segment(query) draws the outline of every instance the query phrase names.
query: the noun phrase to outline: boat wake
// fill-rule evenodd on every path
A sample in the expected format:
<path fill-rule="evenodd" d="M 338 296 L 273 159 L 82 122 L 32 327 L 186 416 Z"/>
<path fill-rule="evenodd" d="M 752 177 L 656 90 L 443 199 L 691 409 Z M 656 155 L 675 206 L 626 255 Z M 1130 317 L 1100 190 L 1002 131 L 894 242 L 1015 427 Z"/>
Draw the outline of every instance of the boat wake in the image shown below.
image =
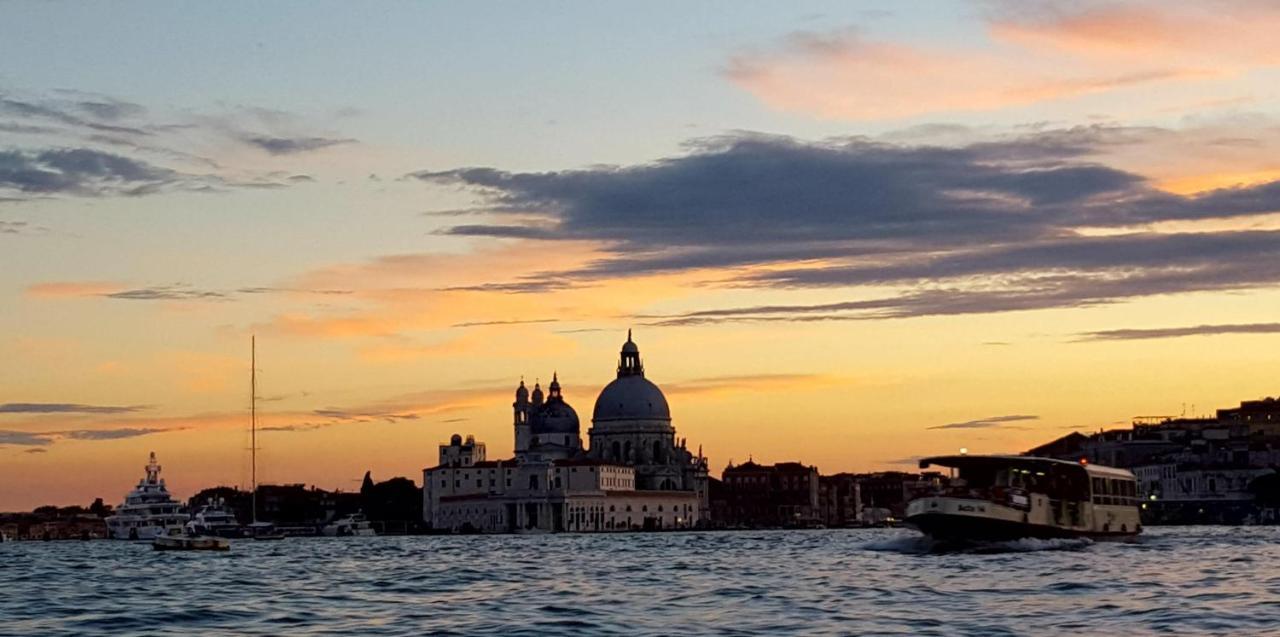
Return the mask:
<path fill-rule="evenodd" d="M 986 542 L 978 541 L 959 542 L 955 541 L 941 541 L 925 536 L 906 536 L 883 539 L 867 543 L 863 546 L 864 550 L 908 554 L 942 554 L 955 553 L 988 554 L 1019 553 L 1047 551 L 1076 551 L 1088 548 L 1094 543 L 1086 538 L 1058 539 L 1043 539 L 1027 538 L 1015 540 Z"/>

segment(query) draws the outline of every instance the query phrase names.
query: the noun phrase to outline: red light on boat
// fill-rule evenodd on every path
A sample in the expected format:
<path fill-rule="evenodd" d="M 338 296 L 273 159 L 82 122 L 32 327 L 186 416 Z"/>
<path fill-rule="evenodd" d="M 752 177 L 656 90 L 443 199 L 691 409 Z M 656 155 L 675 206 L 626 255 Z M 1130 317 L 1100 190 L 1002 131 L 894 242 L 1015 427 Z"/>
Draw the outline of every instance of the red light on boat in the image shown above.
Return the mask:
<path fill-rule="evenodd" d="M 1081 465 L 1086 465 L 1088 464 L 1088 460 L 1086 457 L 1082 457 L 1079 461 Z"/>

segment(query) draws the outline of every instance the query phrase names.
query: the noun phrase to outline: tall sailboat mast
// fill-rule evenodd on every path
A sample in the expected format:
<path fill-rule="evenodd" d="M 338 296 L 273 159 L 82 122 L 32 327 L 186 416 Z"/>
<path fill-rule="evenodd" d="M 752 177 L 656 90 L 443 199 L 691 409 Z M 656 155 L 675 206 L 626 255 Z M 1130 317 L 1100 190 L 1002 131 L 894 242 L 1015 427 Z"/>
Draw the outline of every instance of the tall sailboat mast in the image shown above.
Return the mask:
<path fill-rule="evenodd" d="M 256 441 L 256 335 L 251 335 L 251 473 L 252 491 L 251 502 L 253 523 L 257 523 L 256 510 L 256 452 L 257 448 Z"/>

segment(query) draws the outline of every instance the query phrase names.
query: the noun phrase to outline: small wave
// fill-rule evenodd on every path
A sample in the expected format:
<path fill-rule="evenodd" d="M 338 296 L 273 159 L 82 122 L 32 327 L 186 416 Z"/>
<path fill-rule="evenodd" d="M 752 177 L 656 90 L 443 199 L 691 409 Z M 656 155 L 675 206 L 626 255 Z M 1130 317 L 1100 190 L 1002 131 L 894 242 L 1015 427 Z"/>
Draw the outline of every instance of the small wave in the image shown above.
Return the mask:
<path fill-rule="evenodd" d="M 863 546 L 864 550 L 910 554 L 951 553 L 966 553 L 989 554 L 1036 552 L 1041 551 L 1067 551 L 1082 550 L 1094 544 L 1088 538 L 1058 539 L 1047 539 L 1025 538 L 1016 540 L 993 542 L 948 542 L 936 540 L 926 536 L 901 536 L 872 541 Z"/>
<path fill-rule="evenodd" d="M 898 536 L 871 541 L 863 545 L 864 550 L 883 552 L 890 552 L 910 554 L 922 554 L 931 552 L 938 543 L 934 540 L 926 536 L 914 535 Z"/>
<path fill-rule="evenodd" d="M 990 553 L 1012 553 L 1050 551 L 1072 551 L 1081 550 L 1093 545 L 1092 541 L 1086 538 L 1074 538 L 1046 539 L 1025 538 L 1011 541 L 984 543 L 975 543 L 973 552 Z"/>

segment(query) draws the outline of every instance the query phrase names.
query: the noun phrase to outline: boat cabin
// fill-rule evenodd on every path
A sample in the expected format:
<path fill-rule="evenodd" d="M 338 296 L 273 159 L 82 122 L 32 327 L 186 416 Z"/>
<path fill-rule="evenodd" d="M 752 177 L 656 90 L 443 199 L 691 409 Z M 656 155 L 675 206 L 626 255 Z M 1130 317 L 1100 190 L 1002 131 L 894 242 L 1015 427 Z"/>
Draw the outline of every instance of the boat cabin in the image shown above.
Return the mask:
<path fill-rule="evenodd" d="M 1019 456 L 977 456 L 957 455 L 922 459 L 919 464 L 921 470 L 934 465 L 954 469 L 950 483 L 934 485 L 934 493 L 943 492 L 954 497 L 971 497 L 996 501 L 1008 500 L 1012 506 L 1029 506 L 1028 493 L 1044 494 L 1051 499 L 1107 505 L 1138 506 L 1136 482 L 1130 471 L 1054 459 Z"/>

